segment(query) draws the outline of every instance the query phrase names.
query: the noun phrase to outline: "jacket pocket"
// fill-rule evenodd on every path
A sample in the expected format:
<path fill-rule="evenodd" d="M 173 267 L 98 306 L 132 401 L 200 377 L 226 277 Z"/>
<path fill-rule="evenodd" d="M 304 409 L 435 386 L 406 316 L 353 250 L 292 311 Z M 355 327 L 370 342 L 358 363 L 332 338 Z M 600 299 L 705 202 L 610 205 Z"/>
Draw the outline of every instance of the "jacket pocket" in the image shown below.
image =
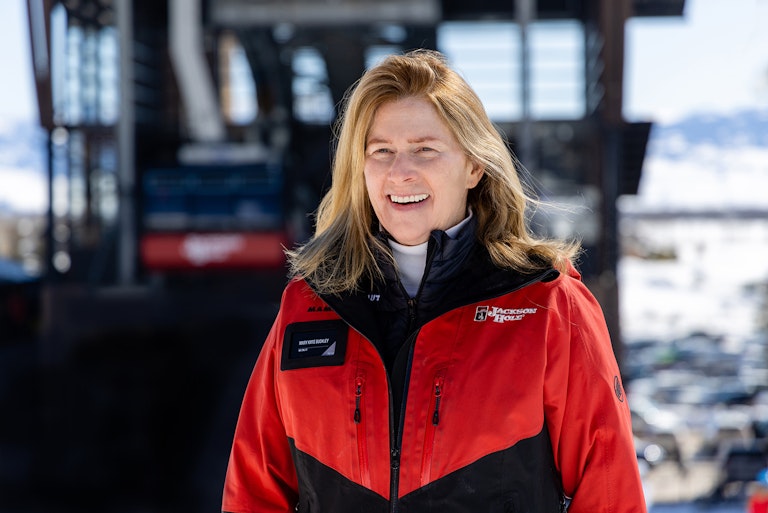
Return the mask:
<path fill-rule="evenodd" d="M 365 407 L 365 375 L 364 371 L 358 371 L 354 383 L 354 387 L 355 407 L 353 415 L 353 420 L 356 425 L 357 443 L 358 461 L 360 472 L 360 484 L 366 488 L 370 488 L 371 484 L 369 460 L 367 434 L 367 423 Z"/>
<path fill-rule="evenodd" d="M 440 421 L 440 414 L 441 403 L 443 399 L 445 369 L 441 369 L 435 374 L 432 385 L 432 395 L 428 412 L 425 433 L 420 481 L 422 487 L 431 482 L 431 474 L 436 432 Z"/>

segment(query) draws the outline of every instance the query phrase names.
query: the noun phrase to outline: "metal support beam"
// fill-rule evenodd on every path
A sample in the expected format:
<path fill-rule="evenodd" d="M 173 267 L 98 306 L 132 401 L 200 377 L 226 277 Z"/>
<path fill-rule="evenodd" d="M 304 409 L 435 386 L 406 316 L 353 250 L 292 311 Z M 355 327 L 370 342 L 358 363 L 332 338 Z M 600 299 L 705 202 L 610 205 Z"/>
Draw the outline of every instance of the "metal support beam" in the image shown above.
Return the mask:
<path fill-rule="evenodd" d="M 53 112 L 50 39 L 50 15 L 52 7 L 52 0 L 27 0 L 27 5 L 30 41 L 30 45 L 38 102 L 40 124 L 49 130 L 53 130 Z"/>
<path fill-rule="evenodd" d="M 210 69 L 207 63 L 203 47 L 204 37 L 202 23 L 201 0 L 169 0 L 169 40 L 171 60 L 177 79 L 186 117 L 187 127 L 194 142 L 207 143 L 223 142 L 226 132 Z"/>
<path fill-rule="evenodd" d="M 597 22 L 599 31 L 604 37 L 604 44 L 601 49 L 601 56 L 604 67 L 601 80 L 604 87 L 604 96 L 601 115 L 603 121 L 613 126 L 620 126 L 623 122 L 622 110 L 623 98 L 624 58 L 625 39 L 624 35 L 626 22 L 631 12 L 630 0 L 600 0 L 598 10 L 598 18 Z"/>
<path fill-rule="evenodd" d="M 535 160 L 535 152 L 533 134 L 533 123 L 531 111 L 531 66 L 529 32 L 529 27 L 535 16 L 535 0 L 515 0 L 515 12 L 516 20 L 519 26 L 520 40 L 521 78 L 521 93 L 522 115 L 519 125 L 517 154 L 520 161 L 528 170 L 537 168 Z"/>
<path fill-rule="evenodd" d="M 133 285 L 136 280 L 137 236 L 135 213 L 135 137 L 134 104 L 133 45 L 133 0 L 116 0 L 115 6 L 119 39 L 120 100 L 119 119 L 117 125 L 119 204 L 117 250 L 117 275 L 118 283 L 124 286 Z"/>
<path fill-rule="evenodd" d="M 287 23 L 303 26 L 342 26 L 377 23 L 436 24 L 441 18 L 440 2 L 436 0 L 262 0 L 258 1 L 246 0 L 218 0 L 211 5 L 211 18 L 215 24 L 227 27 L 268 26 L 280 23 Z"/>

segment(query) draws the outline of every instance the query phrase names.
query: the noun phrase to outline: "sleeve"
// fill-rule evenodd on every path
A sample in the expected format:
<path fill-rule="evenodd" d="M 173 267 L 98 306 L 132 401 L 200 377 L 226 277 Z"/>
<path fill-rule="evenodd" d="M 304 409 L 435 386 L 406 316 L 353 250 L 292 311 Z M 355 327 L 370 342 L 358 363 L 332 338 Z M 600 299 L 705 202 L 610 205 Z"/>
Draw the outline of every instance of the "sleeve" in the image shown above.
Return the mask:
<path fill-rule="evenodd" d="M 279 344 L 282 339 L 280 313 L 270 331 L 256 363 L 245 392 L 236 428 L 224 485 L 222 511 L 234 513 L 285 513 L 294 511 L 298 500 L 297 479 L 287 435 L 283 425 L 277 393 L 275 378 L 279 368 Z"/>
<path fill-rule="evenodd" d="M 560 298 L 559 313 L 550 328 L 548 366 L 545 387 L 546 415 L 552 441 L 556 464 L 560 473 L 565 494 L 572 499 L 568 513 L 643 513 L 647 510 L 633 439 L 630 412 L 602 310 L 595 299 L 582 283 L 572 280 L 575 286 Z"/>

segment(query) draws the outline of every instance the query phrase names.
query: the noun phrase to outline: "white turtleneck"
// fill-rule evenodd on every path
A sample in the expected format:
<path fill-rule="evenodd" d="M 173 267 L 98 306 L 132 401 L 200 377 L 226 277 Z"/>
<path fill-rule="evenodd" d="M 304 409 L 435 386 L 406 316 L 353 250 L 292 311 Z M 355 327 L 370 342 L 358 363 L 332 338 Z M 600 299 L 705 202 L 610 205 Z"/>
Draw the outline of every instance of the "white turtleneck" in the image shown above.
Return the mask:
<path fill-rule="evenodd" d="M 428 244 L 427 242 L 413 246 L 406 246 L 398 243 L 391 239 L 387 239 L 396 261 L 401 281 L 406 291 L 411 298 L 417 294 L 425 270 Z M 467 217 L 456 225 L 446 230 L 446 234 L 453 240 L 460 230 L 471 218 L 473 214 L 470 208 L 469 213 Z"/>

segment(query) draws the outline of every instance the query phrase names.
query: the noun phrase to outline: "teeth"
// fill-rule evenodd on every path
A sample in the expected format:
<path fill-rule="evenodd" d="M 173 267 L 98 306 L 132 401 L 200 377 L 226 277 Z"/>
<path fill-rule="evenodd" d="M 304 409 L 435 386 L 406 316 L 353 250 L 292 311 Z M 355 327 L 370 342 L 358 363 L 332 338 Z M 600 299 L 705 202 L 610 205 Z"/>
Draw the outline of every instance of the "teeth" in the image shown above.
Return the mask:
<path fill-rule="evenodd" d="M 391 202 L 402 204 L 419 202 L 423 201 L 428 198 L 429 194 L 417 194 L 419 195 L 401 196 L 390 195 Z"/>

